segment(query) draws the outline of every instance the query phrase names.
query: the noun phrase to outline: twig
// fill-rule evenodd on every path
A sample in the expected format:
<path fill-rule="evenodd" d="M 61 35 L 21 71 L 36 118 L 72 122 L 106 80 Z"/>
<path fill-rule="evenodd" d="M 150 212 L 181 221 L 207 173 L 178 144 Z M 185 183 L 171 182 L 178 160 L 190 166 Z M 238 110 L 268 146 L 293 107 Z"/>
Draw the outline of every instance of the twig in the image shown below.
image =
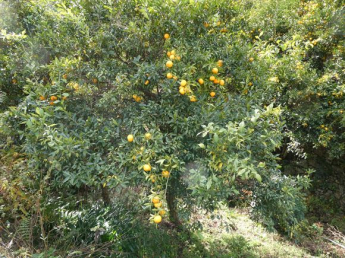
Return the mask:
<path fill-rule="evenodd" d="M 326 237 L 322 237 L 325 239 L 340 247 L 344 249 L 345 249 L 345 246 L 337 242 Z"/>

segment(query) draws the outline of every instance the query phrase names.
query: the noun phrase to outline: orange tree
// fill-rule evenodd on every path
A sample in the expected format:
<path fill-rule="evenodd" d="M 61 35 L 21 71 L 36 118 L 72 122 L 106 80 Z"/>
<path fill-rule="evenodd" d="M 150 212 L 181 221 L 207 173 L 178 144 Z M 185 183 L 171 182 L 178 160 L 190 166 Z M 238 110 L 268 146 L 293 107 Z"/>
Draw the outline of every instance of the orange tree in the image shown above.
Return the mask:
<path fill-rule="evenodd" d="M 168 216 L 177 226 L 193 205 L 214 208 L 217 202 L 238 195 L 245 184 L 255 191 L 251 198 L 253 209 L 263 215 L 265 224 L 287 232 L 303 218 L 304 209 L 302 189 L 308 185 L 307 177 L 282 177 L 276 151 L 280 147 L 284 134 L 290 111 L 286 105 L 285 94 L 287 84 L 281 84 L 282 78 L 271 69 L 269 64 L 276 62 L 277 72 L 284 74 L 284 69 L 290 65 L 288 57 L 279 56 L 277 43 L 270 45 L 259 40 L 261 36 L 253 37 L 246 31 L 253 24 L 242 14 L 251 7 L 238 2 L 216 1 L 110 1 L 48 1 L 39 0 L 17 4 L 1 1 L 18 15 L 17 34 L 2 31 L 3 43 L 8 47 L 1 60 L 6 68 L 6 80 L 2 79 L 2 89 L 9 86 L 14 75 L 20 79 L 20 93 L 17 105 L 6 109 L 2 116 L 1 134 L 13 140 L 2 143 L 5 150 L 16 149 L 26 160 L 25 174 L 35 183 L 29 186 L 47 193 L 42 198 L 58 195 L 64 197 L 82 188 L 100 190 L 105 203 L 111 203 L 110 189 L 138 186 L 145 193 L 146 207 L 152 215 L 152 222 L 159 223 Z M 260 54 L 265 57 L 258 61 Z M 25 30 L 22 37 L 18 33 Z"/>

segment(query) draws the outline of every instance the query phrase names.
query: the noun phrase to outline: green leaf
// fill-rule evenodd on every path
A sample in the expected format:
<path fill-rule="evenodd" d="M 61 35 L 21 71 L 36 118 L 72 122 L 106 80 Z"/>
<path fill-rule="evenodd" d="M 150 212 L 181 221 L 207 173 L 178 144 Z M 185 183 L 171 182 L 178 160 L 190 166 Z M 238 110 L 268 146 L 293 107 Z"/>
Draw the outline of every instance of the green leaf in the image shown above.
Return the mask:
<path fill-rule="evenodd" d="M 200 143 L 198 144 L 200 148 L 204 149 L 205 147 L 206 146 L 202 143 Z"/>
<path fill-rule="evenodd" d="M 210 177 L 207 182 L 206 186 L 207 190 L 209 190 L 212 184 L 212 178 Z"/>

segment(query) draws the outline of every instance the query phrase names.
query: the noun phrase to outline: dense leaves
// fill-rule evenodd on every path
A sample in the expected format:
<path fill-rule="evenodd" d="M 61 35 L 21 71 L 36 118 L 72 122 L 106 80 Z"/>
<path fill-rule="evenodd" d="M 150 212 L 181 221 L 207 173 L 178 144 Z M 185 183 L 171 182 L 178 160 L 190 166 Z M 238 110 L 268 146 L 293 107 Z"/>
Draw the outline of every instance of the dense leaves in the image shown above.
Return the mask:
<path fill-rule="evenodd" d="M 1 208 L 3 219 L 10 221 L 27 215 L 30 201 L 13 196 L 14 187 L 37 197 L 42 206 L 51 198 L 65 198 L 81 192 L 87 204 L 89 194 L 96 198 L 101 195 L 104 203 L 110 204 L 112 193 L 135 187 L 141 192 L 147 218 L 160 215 L 179 226 L 181 218 L 187 220 L 191 205 L 215 208 L 218 201 L 235 198 L 245 186 L 255 194 L 247 197 L 253 204 L 253 212 L 269 227 L 288 233 L 302 220 L 305 210 L 303 189 L 309 186 L 308 173 L 296 178 L 282 176 L 279 156 L 285 158 L 287 151 L 298 158 L 304 158 L 316 149 L 324 149 L 327 160 L 341 159 L 344 155 L 344 42 L 342 36 L 343 7 L 339 1 L 259 1 L 113 1 L 63 0 L 9 1 L 1 0 L 0 64 L 2 75 L 0 79 L 1 146 L 10 155 L 4 155 L 1 162 L 6 169 L 0 175 L 4 180 L 0 190 L 5 192 L 4 205 L 14 204 L 22 210 L 15 215 Z M 39 231 L 45 239 L 44 224 L 49 221 L 42 219 Z M 160 198 L 158 203 L 150 202 L 155 195 Z"/>

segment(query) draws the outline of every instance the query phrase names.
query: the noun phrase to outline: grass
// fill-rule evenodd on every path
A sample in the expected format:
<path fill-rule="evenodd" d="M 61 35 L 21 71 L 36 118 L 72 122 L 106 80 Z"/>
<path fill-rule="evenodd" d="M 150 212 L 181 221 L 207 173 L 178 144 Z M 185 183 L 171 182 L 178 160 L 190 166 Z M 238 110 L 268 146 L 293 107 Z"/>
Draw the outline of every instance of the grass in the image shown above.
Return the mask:
<path fill-rule="evenodd" d="M 285 257 L 313 257 L 307 251 L 302 248 L 292 244 L 284 239 L 276 233 L 269 232 L 259 224 L 250 219 L 246 211 L 239 209 L 230 209 L 224 206 L 220 209 L 212 212 L 212 215 L 198 210 L 193 216 L 192 222 L 198 221 L 203 229 L 193 232 L 193 243 L 198 242 L 210 257 Z M 194 252 L 192 245 L 189 250 L 189 253 Z M 198 258 L 203 256 L 194 256 Z"/>
<path fill-rule="evenodd" d="M 136 257 L 197 258 L 201 257 L 210 258 L 230 258 L 293 257 L 345 257 L 345 252 L 322 238 L 309 238 L 303 243 L 303 247 L 294 244 L 276 233 L 268 231 L 258 223 L 250 219 L 248 210 L 221 206 L 218 210 L 208 213 L 200 209 L 194 211 L 190 221 L 185 221 L 184 225 L 188 227 L 198 224 L 198 229 L 192 231 L 184 230 L 178 231 L 168 223 L 164 222 L 158 226 L 150 224 L 146 220 L 140 219 L 130 227 L 126 221 L 118 225 L 128 227 L 127 232 L 121 239 L 121 241 L 97 243 L 91 242 L 83 246 L 74 245 L 67 238 L 63 244 L 67 247 L 62 249 L 52 242 L 46 252 L 38 252 L 34 255 L 29 253 L 28 249 L 12 250 L 6 249 L 6 245 L 0 241 L 0 257 L 10 258 L 15 257 L 56 258 L 69 257 L 73 258 L 80 257 Z M 332 234 L 327 232 L 326 236 L 342 243 L 343 235 L 336 236 L 337 231 L 333 229 Z M 88 226 L 93 224 L 86 220 L 82 227 L 89 231 Z M 113 223 L 112 229 L 116 230 L 117 224 Z M 101 218 L 96 214 L 97 222 Z M 107 216 L 102 219 L 109 219 Z"/>

